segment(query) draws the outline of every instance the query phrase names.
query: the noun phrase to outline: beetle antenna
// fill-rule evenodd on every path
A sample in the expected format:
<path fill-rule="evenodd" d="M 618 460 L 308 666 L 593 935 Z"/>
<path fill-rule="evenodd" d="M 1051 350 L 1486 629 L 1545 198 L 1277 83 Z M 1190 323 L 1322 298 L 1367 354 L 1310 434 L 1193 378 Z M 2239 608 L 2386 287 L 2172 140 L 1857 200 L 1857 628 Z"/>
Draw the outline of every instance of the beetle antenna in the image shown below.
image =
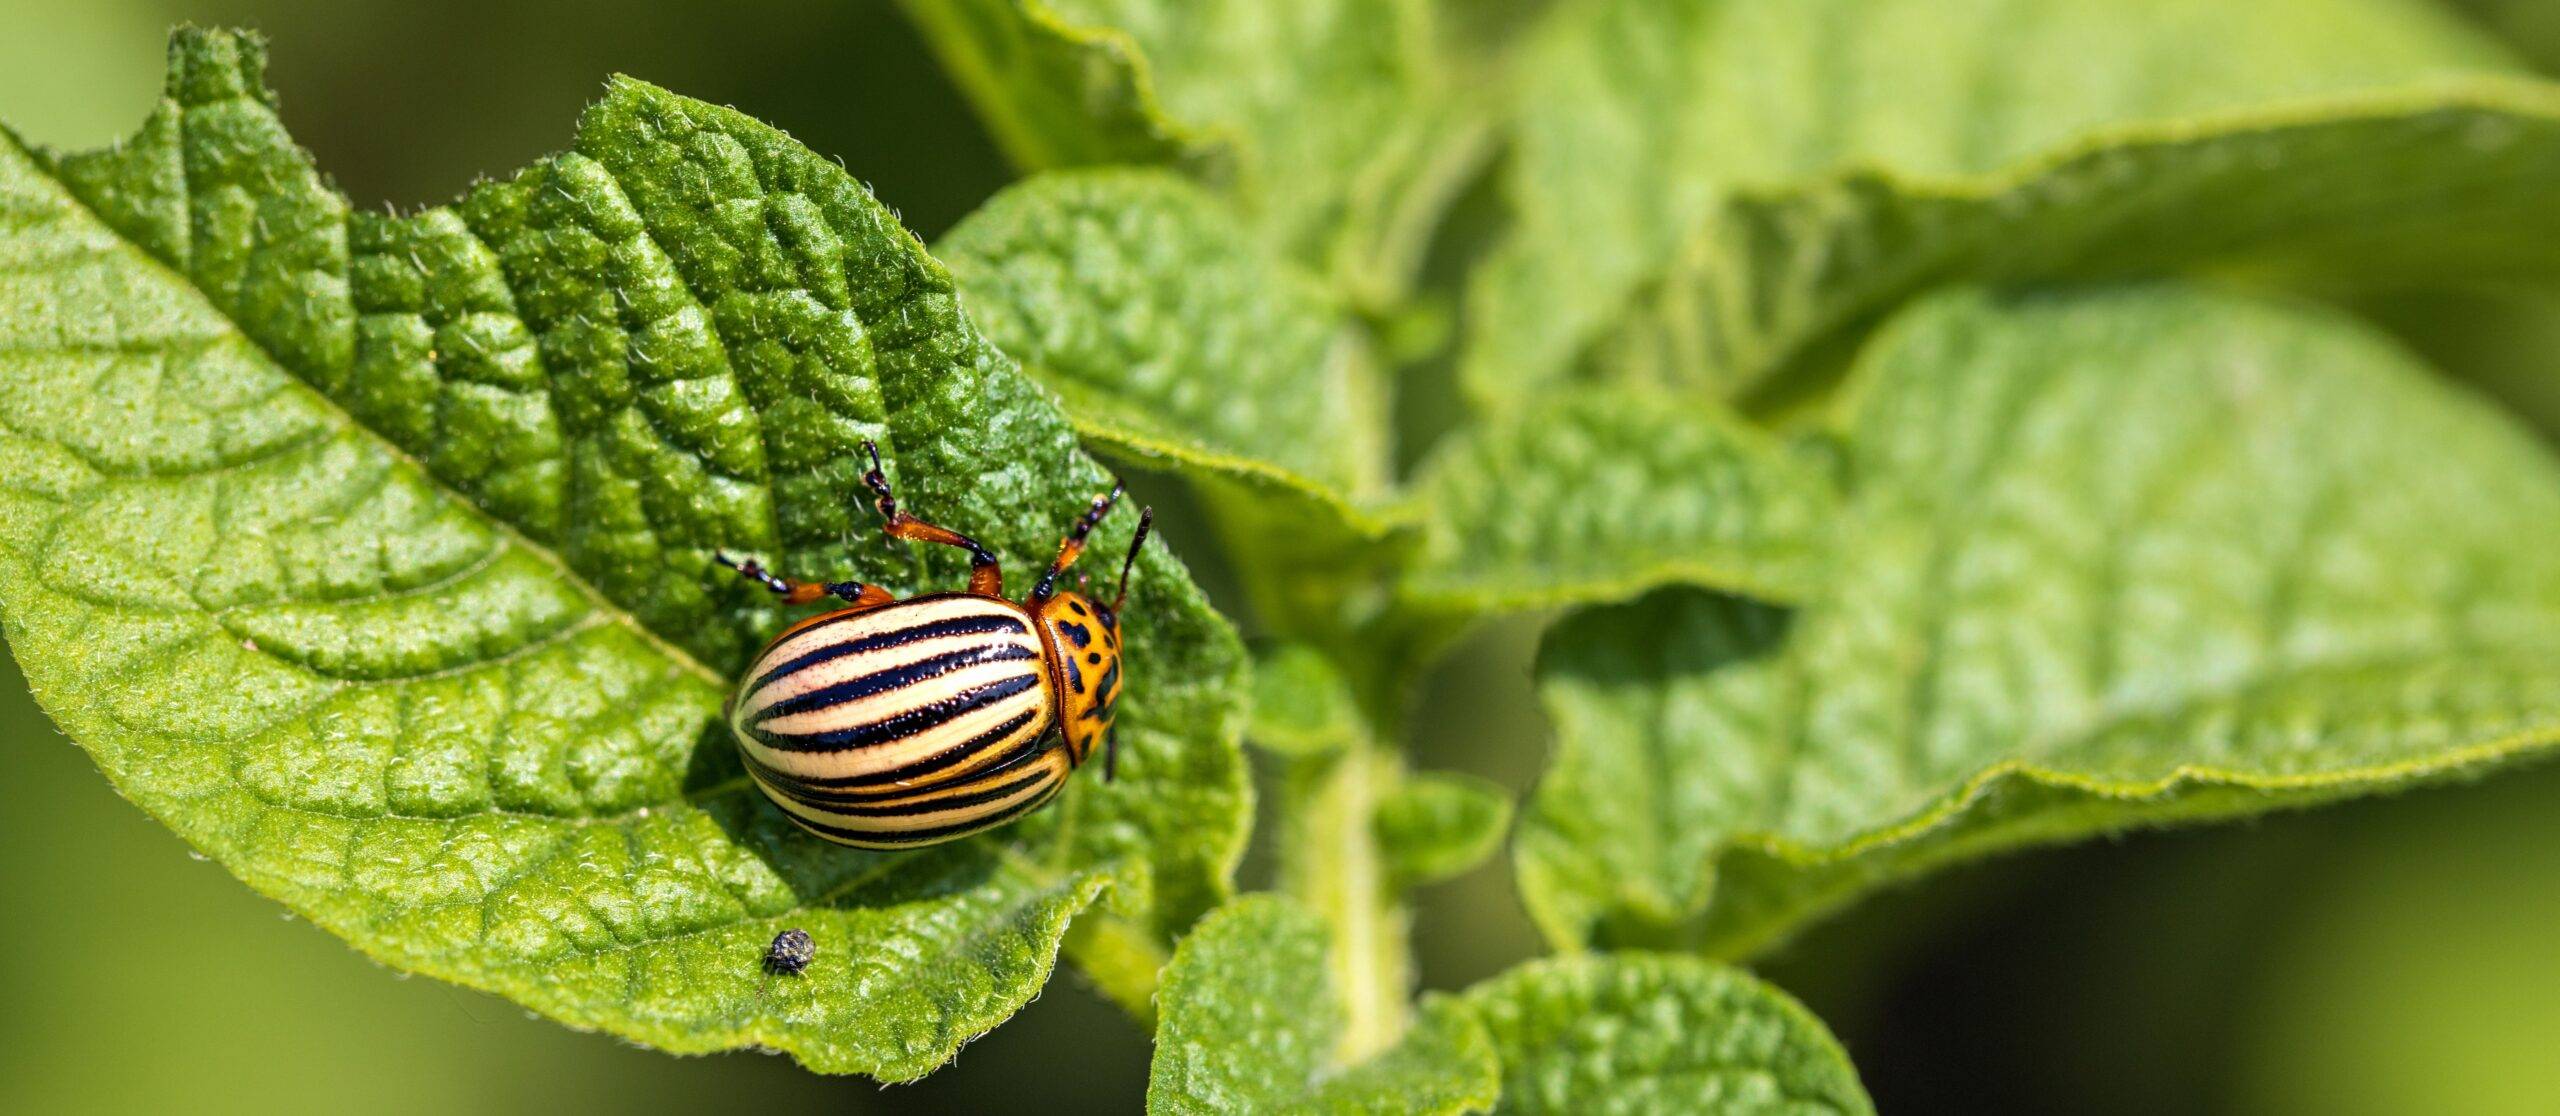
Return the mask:
<path fill-rule="evenodd" d="M 1150 531 L 1152 519 L 1152 507 L 1143 508 L 1121 573 L 1118 590 L 1112 608 L 1115 616 L 1121 611 L 1127 596 L 1129 575 L 1136 559 Z"/>
<path fill-rule="evenodd" d="M 1096 497 L 1085 514 L 1076 522 L 1062 542 L 1057 556 L 1035 585 L 1030 599 L 1036 601 L 1045 600 L 1052 595 L 1058 578 L 1081 555 L 1091 532 L 1116 504 L 1123 494 L 1124 485 L 1115 477 L 1113 485 L 1107 494 Z"/>
<path fill-rule="evenodd" d="M 1104 779 L 1106 783 L 1116 782 L 1117 738 L 1116 724 L 1106 733 L 1105 748 Z"/>

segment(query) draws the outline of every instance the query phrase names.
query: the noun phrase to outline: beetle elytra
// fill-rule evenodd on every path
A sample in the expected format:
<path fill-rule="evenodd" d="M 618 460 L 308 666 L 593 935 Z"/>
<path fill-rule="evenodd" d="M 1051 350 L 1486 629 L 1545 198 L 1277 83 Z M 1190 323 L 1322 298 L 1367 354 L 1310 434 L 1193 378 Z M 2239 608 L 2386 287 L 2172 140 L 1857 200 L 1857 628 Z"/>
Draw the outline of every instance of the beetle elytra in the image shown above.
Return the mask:
<path fill-rule="evenodd" d="M 865 848 L 909 848 L 951 840 L 1008 822 L 1047 802 L 1098 746 L 1105 751 L 1105 779 L 1117 771 L 1114 707 L 1122 688 L 1120 623 L 1130 571 L 1151 527 L 1152 509 L 1143 510 L 1121 573 L 1118 594 L 1109 606 L 1058 583 L 1122 493 L 1119 485 L 1097 499 L 1068 532 L 1054 561 L 1022 602 L 1005 598 L 997 558 L 974 539 L 907 514 L 894 498 L 871 442 L 872 467 L 864 476 L 890 537 L 960 547 L 972 560 L 966 589 L 898 599 L 876 585 L 787 581 L 751 560 L 716 559 L 794 605 L 834 597 L 845 605 L 784 628 L 755 658 L 728 704 L 728 720 L 750 777 L 797 825 L 830 841 Z"/>

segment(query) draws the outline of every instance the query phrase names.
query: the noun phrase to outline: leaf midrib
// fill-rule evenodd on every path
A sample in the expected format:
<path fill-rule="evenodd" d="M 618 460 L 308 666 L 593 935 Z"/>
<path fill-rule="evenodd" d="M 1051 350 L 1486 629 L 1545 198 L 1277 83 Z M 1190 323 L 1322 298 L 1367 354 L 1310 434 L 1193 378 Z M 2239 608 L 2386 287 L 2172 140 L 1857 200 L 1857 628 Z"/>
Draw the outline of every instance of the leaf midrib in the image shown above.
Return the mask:
<path fill-rule="evenodd" d="M 676 664 L 679 669 L 716 688 L 725 688 L 731 680 L 652 630 L 580 575 L 555 550 L 536 541 L 445 481 L 408 450 L 369 425 L 309 381 L 294 366 L 280 359 L 271 347 L 252 334 L 191 277 L 135 241 L 103 216 L 12 130 L 0 124 L 0 140 L 8 143 L 31 171 L 40 175 L 88 222 L 143 265 L 191 293 L 207 311 L 270 366 L 284 373 L 299 389 L 320 402 L 347 430 L 358 432 L 437 493 L 473 510 L 475 519 L 498 535 L 504 544 L 517 547 L 551 569 L 608 621 L 624 625 L 641 641 Z M 336 221 L 339 235 L 346 236 L 349 213 L 343 210 Z M 309 668 L 269 655 L 269 659 L 300 671 Z M 350 681 L 314 674 L 330 682 Z"/>
<path fill-rule="evenodd" d="M 358 432 L 437 493 L 456 500 L 508 545 L 519 547 L 549 567 L 583 597 L 599 621 L 576 622 L 563 631 L 585 631 L 605 622 L 618 623 L 684 671 L 717 688 L 727 688 L 730 679 L 659 635 L 577 573 L 554 549 L 538 542 L 440 478 L 419 459 L 321 391 L 228 313 L 194 279 L 142 246 L 104 218 L 13 131 L 0 124 L 0 134 L 31 170 L 43 176 L 61 197 L 119 250 L 192 294 L 209 313 L 270 366 L 284 373 L 296 389 L 316 399 L 349 431 Z M 696 804 L 733 793 L 749 785 L 743 776 L 655 803 L 611 814 L 587 815 L 538 814 L 492 809 L 473 810 L 462 816 L 508 815 L 554 823 L 590 825 L 617 821 L 671 801 Z M 1066 871 L 1037 864 L 1009 845 L 999 844 L 995 848 L 1027 882 L 1053 888 L 1069 878 Z M 798 908 L 819 906 L 878 876 L 868 874 L 838 883 L 818 897 L 800 902 Z M 335 686 L 374 684 L 377 680 L 341 679 L 319 674 L 300 664 L 268 655 L 269 659 Z M 342 815 L 272 802 L 269 807 L 336 817 Z M 478 669 L 495 660 L 478 660 L 449 670 Z M 398 815 L 343 815 L 352 820 L 374 820 Z M 342 214 L 337 223 L 343 236 L 352 211 Z M 397 679 L 404 682 L 431 674 Z M 903 862 L 891 861 L 882 871 Z"/>

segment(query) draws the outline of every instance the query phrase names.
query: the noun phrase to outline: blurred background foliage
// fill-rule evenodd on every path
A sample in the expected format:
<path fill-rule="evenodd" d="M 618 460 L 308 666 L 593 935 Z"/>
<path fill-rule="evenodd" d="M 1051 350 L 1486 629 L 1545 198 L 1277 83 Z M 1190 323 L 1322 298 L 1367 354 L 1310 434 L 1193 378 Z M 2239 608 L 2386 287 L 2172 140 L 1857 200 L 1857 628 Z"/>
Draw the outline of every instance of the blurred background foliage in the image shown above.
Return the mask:
<path fill-rule="evenodd" d="M 2548 1113 L 2560 1091 L 2560 954 L 2549 941 L 2560 911 L 2560 768 L 2216 830 L 2154 834 L 1994 861 L 1878 898 L 1794 944 L 1763 968 L 1833 1024 L 1884 1112 Z M 679 1060 L 534 1020 L 506 1001 L 381 969 L 233 881 L 117 795 L 32 705 L 12 669 L 0 692 L 12 776 L 0 820 L 9 863 L 0 933 L 0 1111 L 317 1112 L 359 1095 L 377 1112 L 755 1109 L 871 1112 L 1134 1111 L 1145 1082 L 1146 1036 L 1070 977 L 934 1078 L 892 1089 L 806 1074 L 783 1059 L 746 1054 Z M 181 21 L 261 27 L 275 43 L 271 75 L 296 134 L 360 203 L 417 206 L 556 149 L 607 73 L 625 72 L 756 115 L 843 161 L 926 237 L 938 236 L 1012 174 L 905 22 L 883 2 L 480 0 L 424 5 L 372 0 L 0 0 L 0 116 L 37 143 L 92 146 L 129 131 L 158 91 L 166 26 Z M 2362 299 L 2356 308 L 2541 426 L 2560 433 L 2560 296 L 2490 289 Z M 1546 732 L 1527 688 L 1529 642 L 1495 633 L 1460 648 L 1426 686 L 1420 766 L 1466 770 L 1524 789 L 1541 766 Z M 1425 986 L 1452 989 L 1496 972 L 1537 947 L 1500 859 L 1420 896 L 1417 938 Z M 2460 0 L 2457 5 L 2546 69 L 2560 67 L 2560 7 L 2545 0 Z M 1428 377 L 1403 387 L 1414 434 L 1442 424 L 1455 392 Z M 1481 223 L 1461 207 L 1444 252 L 1464 256 Z"/>

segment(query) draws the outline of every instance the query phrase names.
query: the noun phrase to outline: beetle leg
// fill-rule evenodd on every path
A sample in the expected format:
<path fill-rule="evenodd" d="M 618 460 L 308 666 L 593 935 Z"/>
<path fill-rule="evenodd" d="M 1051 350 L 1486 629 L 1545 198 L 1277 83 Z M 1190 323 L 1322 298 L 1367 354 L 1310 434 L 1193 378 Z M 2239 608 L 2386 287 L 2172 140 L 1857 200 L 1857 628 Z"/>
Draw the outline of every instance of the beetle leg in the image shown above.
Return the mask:
<path fill-rule="evenodd" d="M 1109 493 L 1095 498 L 1091 506 L 1062 541 L 1058 555 L 1036 584 L 1030 600 L 1036 601 L 1045 600 L 1053 594 L 1057 579 L 1081 554 L 1091 531 L 1108 514 L 1122 494 L 1124 486 L 1116 480 Z"/>
<path fill-rule="evenodd" d="M 732 569 L 745 579 L 763 586 L 789 604 L 807 604 L 831 595 L 857 607 L 869 607 L 889 603 L 893 599 L 887 590 L 854 581 L 823 583 L 791 581 L 775 575 L 753 559 L 738 560 L 717 552 L 713 560 Z"/>
<path fill-rule="evenodd" d="M 968 591 L 976 595 L 1001 597 L 1002 593 L 1001 570 L 996 556 L 976 540 L 952 530 L 917 519 L 900 508 L 887 482 L 875 444 L 867 438 L 863 444 L 873 463 L 862 479 L 876 496 L 875 504 L 884 521 L 882 530 L 891 537 L 956 547 L 969 552 L 971 564 Z"/>

